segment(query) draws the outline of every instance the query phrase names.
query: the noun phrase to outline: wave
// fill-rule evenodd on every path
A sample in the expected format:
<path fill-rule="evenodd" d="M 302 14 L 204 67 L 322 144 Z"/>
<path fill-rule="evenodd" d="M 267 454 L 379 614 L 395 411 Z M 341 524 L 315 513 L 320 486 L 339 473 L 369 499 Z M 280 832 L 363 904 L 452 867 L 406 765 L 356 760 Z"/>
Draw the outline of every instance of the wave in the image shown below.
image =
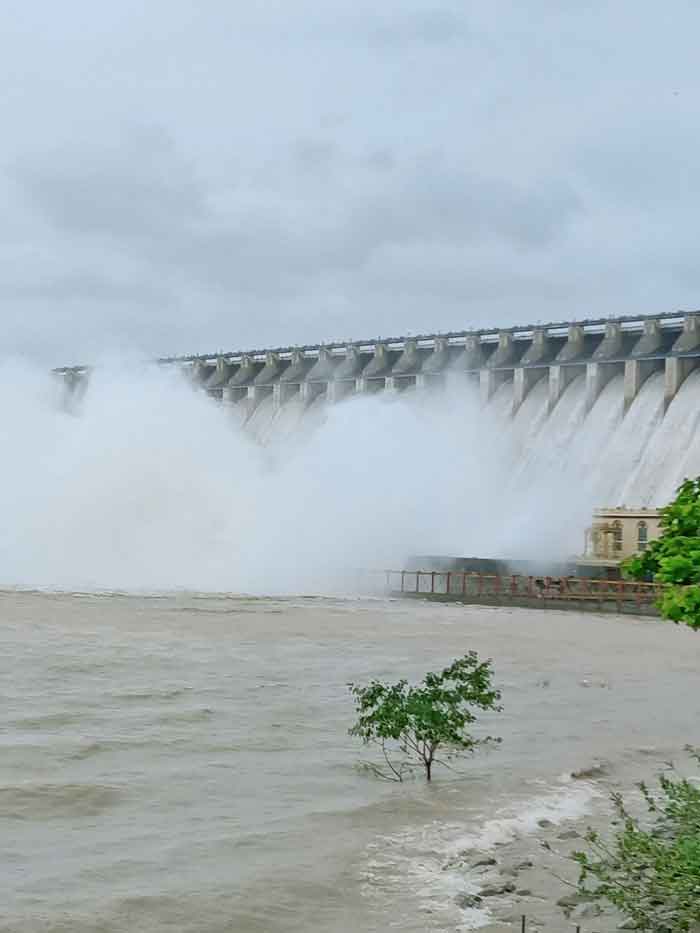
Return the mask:
<path fill-rule="evenodd" d="M 484 819 L 468 830 L 463 824 L 434 821 L 420 827 L 376 837 L 368 849 L 364 893 L 371 897 L 392 899 L 399 910 L 401 902 L 410 893 L 417 897 L 419 909 L 434 918 L 436 929 L 474 930 L 494 922 L 493 908 L 476 898 L 472 905 L 469 898 L 478 894 L 486 878 L 474 872 L 470 867 L 479 857 L 541 832 L 543 824 L 555 827 L 578 821 L 590 813 L 595 802 L 606 794 L 593 783 L 566 776 L 530 797 L 505 803 L 492 818 Z"/>
<path fill-rule="evenodd" d="M 95 816 L 117 805 L 122 800 L 122 791 L 113 785 L 69 783 L 63 784 L 43 784 L 27 783 L 23 784 L 0 786 L 0 818 L 12 820 L 37 821 Z"/>

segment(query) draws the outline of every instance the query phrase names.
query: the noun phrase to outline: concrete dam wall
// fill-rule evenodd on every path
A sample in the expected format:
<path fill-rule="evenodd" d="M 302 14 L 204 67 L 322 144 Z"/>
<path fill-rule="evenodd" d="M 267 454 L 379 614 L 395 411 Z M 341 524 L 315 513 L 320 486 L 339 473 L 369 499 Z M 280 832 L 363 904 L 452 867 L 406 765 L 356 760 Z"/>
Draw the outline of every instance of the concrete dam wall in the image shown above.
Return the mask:
<path fill-rule="evenodd" d="M 336 472 L 323 491 L 334 509 L 333 497 L 356 496 L 363 521 L 374 508 L 382 509 L 382 533 L 409 553 L 458 553 L 500 558 L 539 557 L 561 560 L 582 552 L 584 531 L 594 507 L 656 505 L 666 503 L 683 477 L 700 473 L 700 314 L 687 313 L 611 320 L 594 320 L 328 345 L 161 359 L 157 363 L 169 373 L 182 371 L 197 391 L 221 406 L 228 422 L 273 451 L 291 441 L 305 449 L 305 476 L 295 482 L 312 485 L 314 470 Z M 67 367 L 55 372 L 78 397 L 89 381 L 90 367 Z M 421 533 L 399 512 L 421 511 Z M 340 528 L 349 520 L 347 509 L 333 525 Z M 371 498 L 365 489 L 374 481 L 378 487 Z M 342 456 L 330 452 L 345 445 Z"/>

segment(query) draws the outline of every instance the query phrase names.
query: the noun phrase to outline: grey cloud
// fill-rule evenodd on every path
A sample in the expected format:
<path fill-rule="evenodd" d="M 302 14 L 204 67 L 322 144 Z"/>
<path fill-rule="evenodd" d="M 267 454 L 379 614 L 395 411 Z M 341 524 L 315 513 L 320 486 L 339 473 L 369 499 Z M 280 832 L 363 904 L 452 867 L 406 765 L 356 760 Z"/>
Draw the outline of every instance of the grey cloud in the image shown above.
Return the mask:
<path fill-rule="evenodd" d="M 303 139 L 296 142 L 293 148 L 293 157 L 295 164 L 301 171 L 316 175 L 320 174 L 327 175 L 336 160 L 337 148 L 335 144 L 326 140 L 318 139 Z"/>
<path fill-rule="evenodd" d="M 695 53 L 700 11 L 689 6 L 672 18 L 651 5 L 514 3 L 465 5 L 454 0 L 349 0 L 241 5 L 127 0 L 118 9 L 68 0 L 25 22 L 8 21 L 0 39 L 0 117 L 4 132 L 0 295 L 4 351 L 21 345 L 53 357 L 85 357 L 111 341 L 156 354 L 215 347 L 291 343 L 411 329 L 422 331 L 486 324 L 697 306 L 696 242 L 698 193 L 693 174 L 700 155 L 700 134 L 693 104 L 700 90 Z"/>
<path fill-rule="evenodd" d="M 47 155 L 32 155 L 13 165 L 10 172 L 35 208 L 58 229 L 70 233 L 103 235 L 115 237 L 166 235 L 173 225 L 193 224 L 204 216 L 205 208 L 202 191 L 187 163 L 179 158 L 173 142 L 164 132 L 154 128 L 147 131 L 131 132 L 119 147 L 65 148 Z"/>
<path fill-rule="evenodd" d="M 383 147 L 371 151 L 367 156 L 367 163 L 373 171 L 382 172 L 390 172 L 396 168 L 397 162 L 395 155 L 389 147 Z"/>
<path fill-rule="evenodd" d="M 440 46 L 455 42 L 468 40 L 471 36 L 466 14 L 443 6 L 436 5 L 423 9 L 396 12 L 395 10 L 382 11 L 380 6 L 377 12 L 363 28 L 370 42 L 381 47 L 390 48 L 394 47 L 399 48 L 409 45 L 420 44 Z"/>
<path fill-rule="evenodd" d="M 35 281 L 15 284 L 7 281 L 0 283 L 0 299 L 20 301 L 48 300 L 54 302 L 65 302 L 86 301 L 102 303 L 147 302 L 152 307 L 172 303 L 172 297 L 167 291 L 158 288 L 148 281 L 120 281 L 89 271 L 53 276 L 44 276 Z"/>
<path fill-rule="evenodd" d="M 425 155 L 400 172 L 396 170 L 377 187 L 373 177 L 362 176 L 367 169 L 365 156 L 353 157 L 334 144 L 313 138 L 295 142 L 290 160 L 314 181 L 293 213 L 284 213 L 285 192 L 280 190 L 276 210 L 255 201 L 239 211 L 235 191 L 230 195 L 227 211 L 212 209 L 217 193 L 198 186 L 173 143 L 161 140 L 157 157 L 148 159 L 131 138 L 108 154 L 78 149 L 19 173 L 20 185 L 32 195 L 33 203 L 57 229 L 71 233 L 109 235 L 123 251 L 179 276 L 189 276 L 211 288 L 273 298 L 298 295 L 318 276 L 359 271 L 379 249 L 402 244 L 464 244 L 486 238 L 507 241 L 520 248 L 540 248 L 563 233 L 580 206 L 572 191 L 552 183 L 538 191 L 522 190 L 514 184 L 450 167 L 440 155 Z M 326 201 L 329 173 L 341 170 L 356 179 L 354 192 L 343 201 Z M 57 282 L 57 297 L 66 290 Z"/>

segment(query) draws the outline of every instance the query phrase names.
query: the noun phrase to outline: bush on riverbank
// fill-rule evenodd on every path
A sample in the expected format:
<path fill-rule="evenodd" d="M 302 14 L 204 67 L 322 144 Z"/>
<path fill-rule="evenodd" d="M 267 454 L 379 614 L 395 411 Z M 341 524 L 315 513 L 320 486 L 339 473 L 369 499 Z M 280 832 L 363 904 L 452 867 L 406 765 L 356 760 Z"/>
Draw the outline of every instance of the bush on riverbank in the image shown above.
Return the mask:
<path fill-rule="evenodd" d="M 624 562 L 623 570 L 626 575 L 639 580 L 656 580 L 667 585 L 658 605 L 662 616 L 677 623 L 683 623 L 695 630 L 700 630 L 700 477 L 692 480 L 686 479 L 678 489 L 675 499 L 667 506 L 662 509 L 660 522 L 662 530 L 660 538 L 651 542 L 646 550 Z"/>
<path fill-rule="evenodd" d="M 614 905 L 635 923 L 635 929 L 657 933 L 684 933 L 693 929 L 700 923 L 700 789 L 687 779 L 664 774 L 660 776 L 658 789 L 653 793 L 643 784 L 639 785 L 647 813 L 646 823 L 630 813 L 621 795 L 612 797 L 622 827 L 610 841 L 591 829 L 587 835 L 588 851 L 575 852 L 572 857 L 580 867 L 579 892 L 586 899 Z M 700 763 L 700 752 L 688 749 L 696 762 Z"/>

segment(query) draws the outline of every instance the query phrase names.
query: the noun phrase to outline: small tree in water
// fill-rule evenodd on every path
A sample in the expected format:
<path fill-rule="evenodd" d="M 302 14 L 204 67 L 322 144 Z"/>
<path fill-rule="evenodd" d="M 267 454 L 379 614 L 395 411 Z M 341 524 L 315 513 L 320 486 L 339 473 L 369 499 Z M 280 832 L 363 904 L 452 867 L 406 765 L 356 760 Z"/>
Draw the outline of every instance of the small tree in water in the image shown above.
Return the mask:
<path fill-rule="evenodd" d="M 352 684 L 350 688 L 354 697 L 358 719 L 348 733 L 362 739 L 365 744 L 377 744 L 381 749 L 384 760 L 384 767 L 371 766 L 375 773 L 389 780 L 402 781 L 405 774 L 416 767 L 423 767 L 427 781 L 431 781 L 433 765 L 474 750 L 480 745 L 501 740 L 490 737 L 476 739 L 467 730 L 477 719 L 472 709 L 499 711 L 500 692 L 493 687 L 491 660 L 481 661 L 472 650 L 439 673 L 428 673 L 419 685 L 411 687 L 405 679 L 391 686 L 376 680 L 363 687 Z"/>

